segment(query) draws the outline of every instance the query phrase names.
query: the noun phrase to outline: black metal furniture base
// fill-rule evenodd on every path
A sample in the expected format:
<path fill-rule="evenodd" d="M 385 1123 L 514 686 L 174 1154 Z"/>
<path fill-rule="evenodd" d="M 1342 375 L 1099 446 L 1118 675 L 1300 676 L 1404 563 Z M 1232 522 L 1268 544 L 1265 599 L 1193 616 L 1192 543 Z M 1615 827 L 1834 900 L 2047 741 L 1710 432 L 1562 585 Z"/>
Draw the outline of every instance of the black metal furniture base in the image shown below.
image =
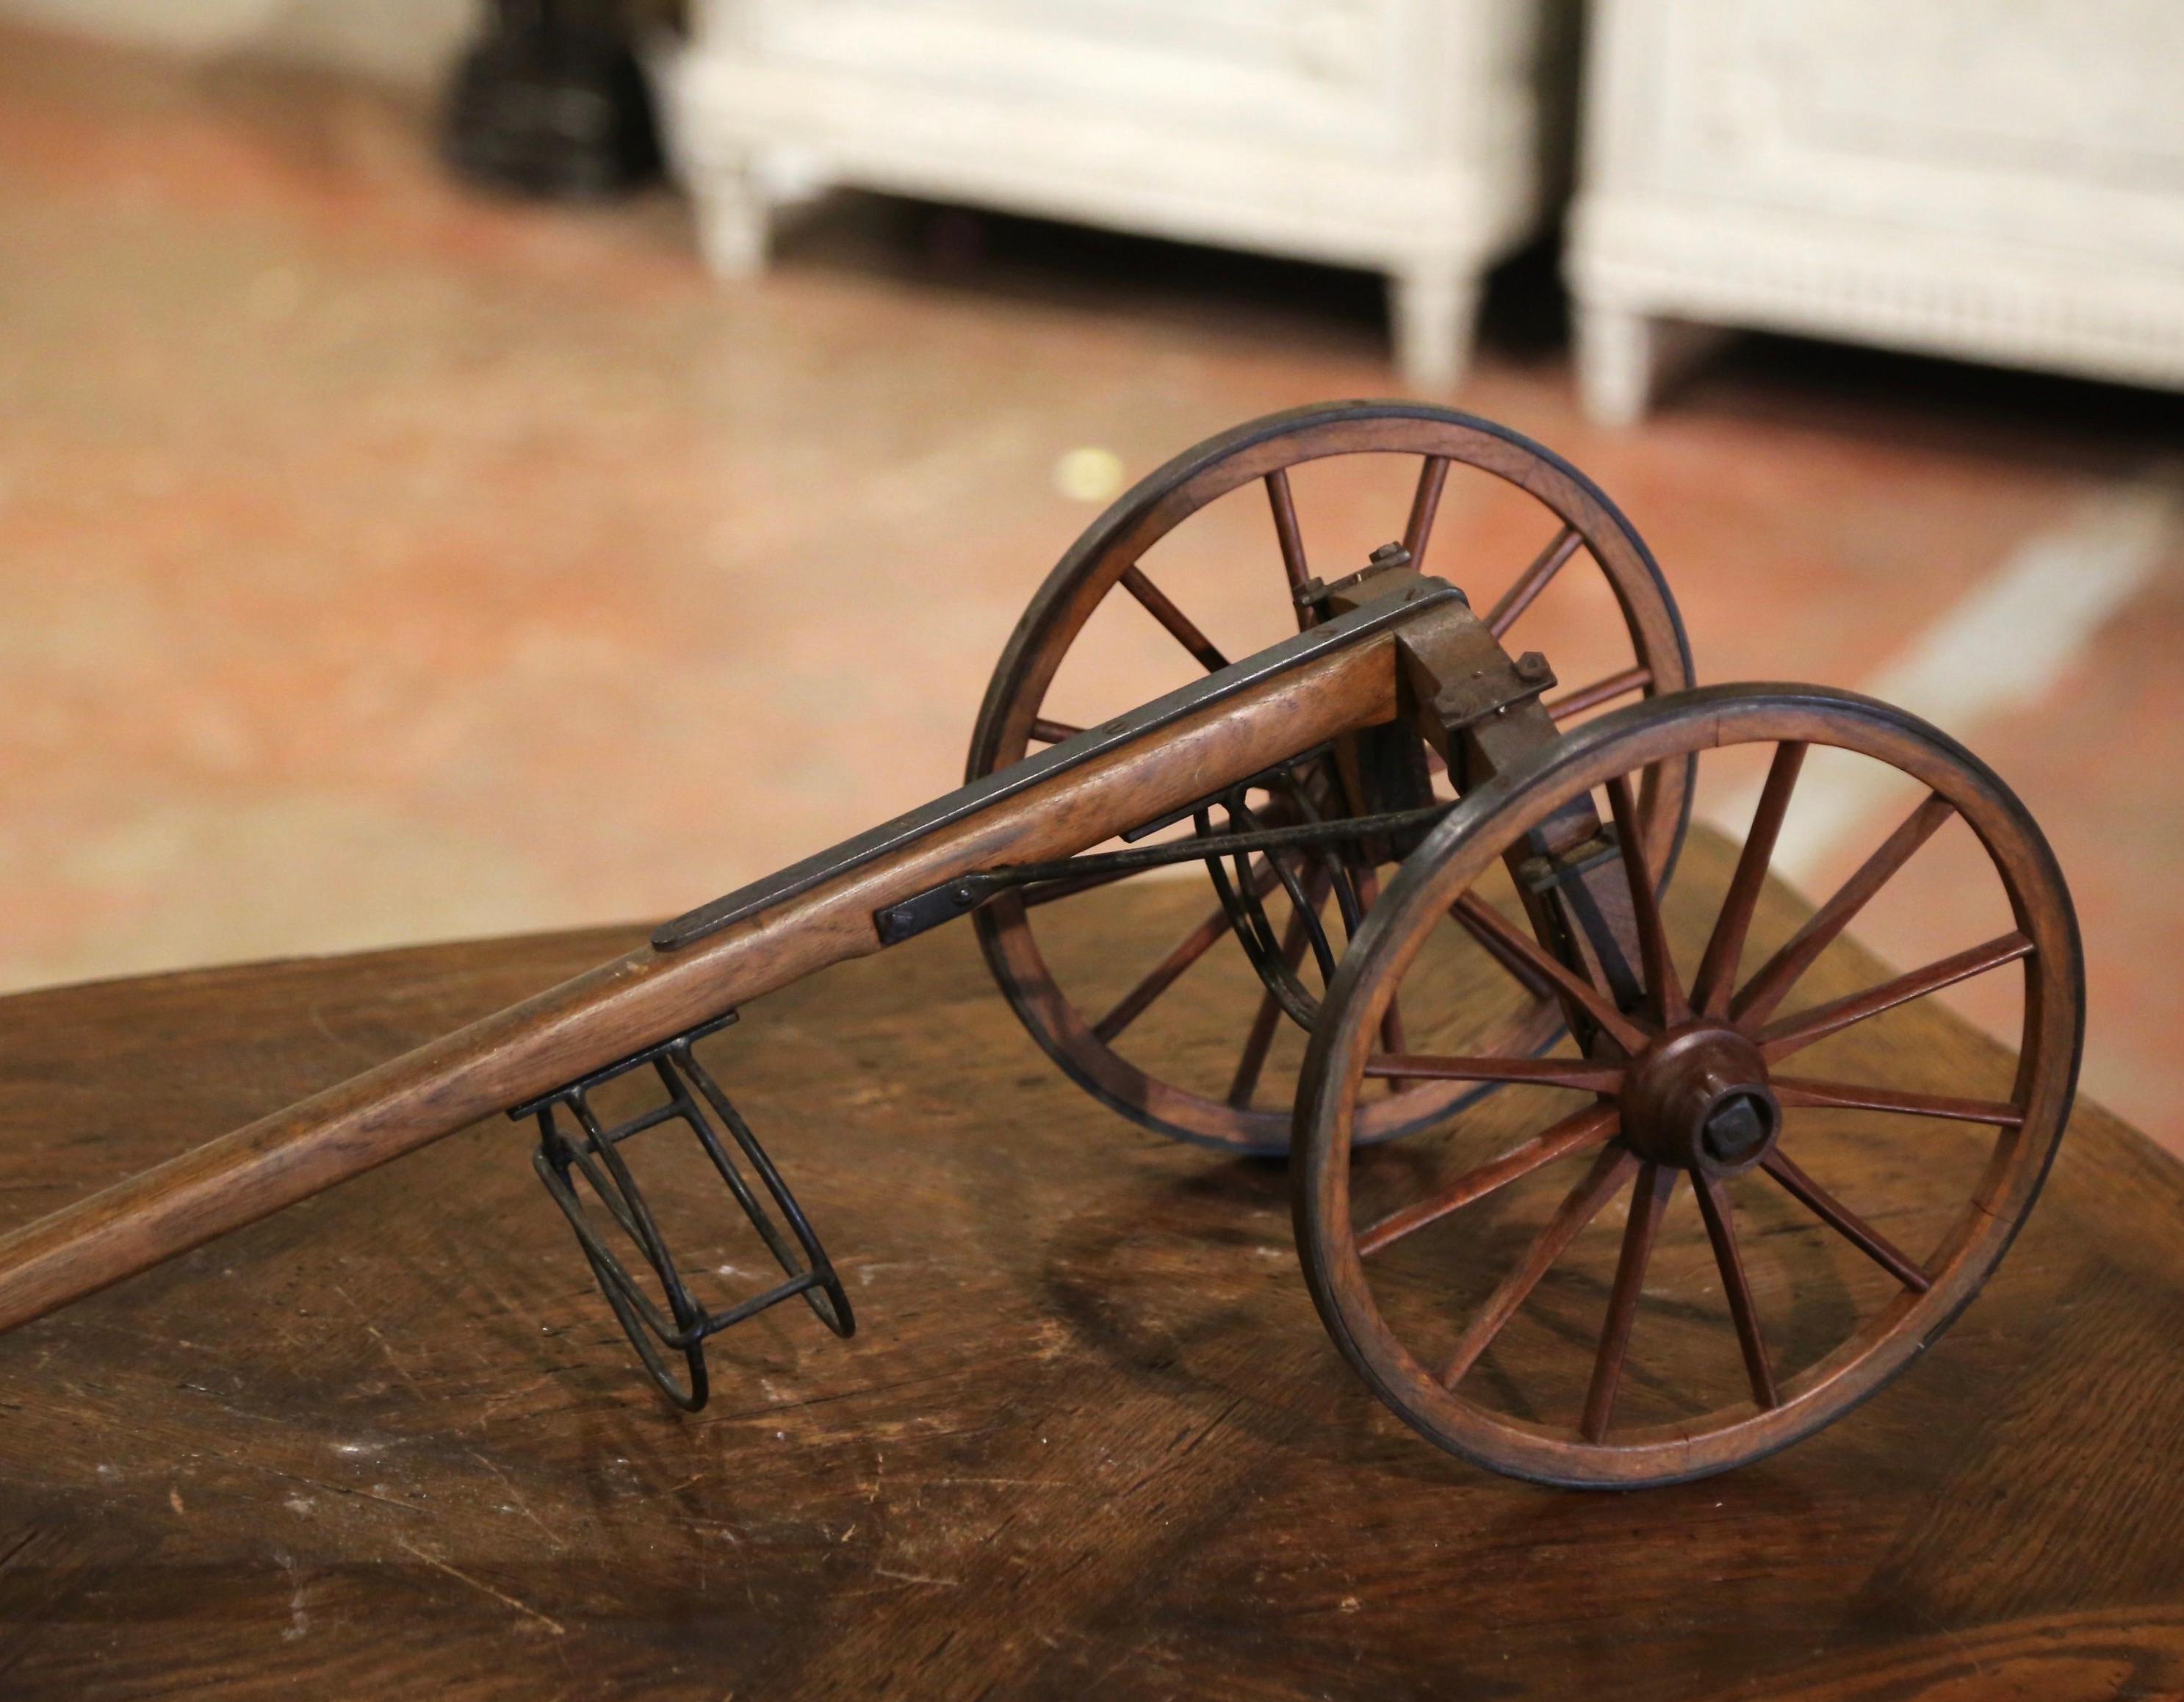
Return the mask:
<path fill-rule="evenodd" d="M 460 174 L 476 181 L 544 197 L 583 197 L 610 194 L 658 175 L 660 154 L 651 97 L 631 45 L 624 8 L 611 0 L 496 0 L 482 35 L 465 53 L 453 78 L 444 122 L 446 156 Z"/>
<path fill-rule="evenodd" d="M 772 1161 L 733 1104 L 692 1053 L 694 1043 L 737 1020 L 732 1011 L 510 1111 L 510 1118 L 536 1117 L 540 1137 L 533 1167 L 571 1226 L 604 1294 L 655 1384 L 671 1402 L 688 1411 L 703 1407 L 710 1392 L 703 1346 L 707 1338 L 799 1293 L 838 1337 L 855 1333 L 853 1310 L 822 1245 Z M 691 1132 L 786 1275 L 787 1280 L 719 1311 L 710 1312 L 691 1294 L 620 1149 L 623 1141 L 661 1124 L 680 1121 Z M 651 1108 L 610 1126 L 601 1124 L 591 1099 L 604 1086 L 647 1066 L 655 1074 L 664 1098 Z M 633 1273 L 616 1244 L 633 1250 L 651 1271 L 666 1311 Z M 577 1185 L 580 1179 L 604 1210 L 611 1226 L 586 1206 Z M 765 1199 L 744 1174 L 730 1143 L 755 1172 Z M 671 1364 L 676 1354 L 684 1359 L 687 1377 L 679 1382 Z"/>

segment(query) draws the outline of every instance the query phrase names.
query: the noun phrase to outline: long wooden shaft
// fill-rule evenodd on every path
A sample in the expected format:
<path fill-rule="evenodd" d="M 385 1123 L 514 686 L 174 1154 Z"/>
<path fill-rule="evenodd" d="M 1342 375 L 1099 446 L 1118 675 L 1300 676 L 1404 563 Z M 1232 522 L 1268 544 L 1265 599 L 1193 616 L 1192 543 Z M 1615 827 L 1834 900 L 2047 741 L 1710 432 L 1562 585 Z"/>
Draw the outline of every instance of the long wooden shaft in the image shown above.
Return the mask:
<path fill-rule="evenodd" d="M 1207 704 L 953 820 L 674 950 L 648 946 L 17 1230 L 0 1241 L 0 1330 L 9 1329 L 508 1108 L 518 1104 L 834 962 L 881 949 L 873 913 L 971 870 L 1068 856 L 1249 776 L 1340 733 L 1388 719 L 1396 709 L 1396 634 L 1407 615 L 1256 678 Z"/>

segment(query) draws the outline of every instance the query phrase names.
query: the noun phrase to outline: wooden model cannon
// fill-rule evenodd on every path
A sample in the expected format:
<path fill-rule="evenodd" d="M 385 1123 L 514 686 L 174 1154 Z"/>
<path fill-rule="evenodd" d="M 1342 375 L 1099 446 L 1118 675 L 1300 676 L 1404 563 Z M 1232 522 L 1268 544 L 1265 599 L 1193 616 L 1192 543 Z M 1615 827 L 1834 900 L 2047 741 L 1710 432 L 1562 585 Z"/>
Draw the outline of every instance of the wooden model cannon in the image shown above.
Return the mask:
<path fill-rule="evenodd" d="M 1340 1352 L 1379 1398 L 1435 1443 L 1495 1470 L 1556 1484 L 1630 1486 L 1689 1479 L 1761 1456 L 1830 1422 L 1915 1358 L 1972 1299 L 2031 1210 L 2067 1120 L 2081 1038 L 2081 962 L 2069 894 L 2039 829 L 1991 770 L 1934 727 L 1874 700 L 1805 685 L 1696 687 L 1678 613 L 1646 547 L 1598 488 L 1539 445 L 1476 418 L 1409 403 L 1347 403 L 1269 416 L 1189 450 L 1118 499 L 1059 564 L 1017 628 L 984 700 L 963 788 L 660 927 L 647 947 L 32 1224 L 0 1241 L 0 1329 L 18 1325 L 497 1112 L 536 1120 L 537 1166 L 655 1382 L 685 1408 L 706 1399 L 705 1339 L 791 1296 L 847 1336 L 852 1308 L 817 1234 L 694 1047 L 746 1003 L 811 972 L 969 915 L 1004 994 L 1054 1061 L 1104 1104 L 1149 1129 L 1235 1154 L 1290 1154 L 1296 1242 L 1313 1300 Z M 1828 1002 L 1797 999 L 1801 978 L 1924 843 L 1965 828 L 1992 878 L 1996 937 Z M 2012 963 L 2023 978 L 2014 1077 L 1941 1093 L 1828 1076 L 1826 1037 L 1907 1001 Z M 1805 756 L 1831 746 L 1903 778 L 1908 814 L 1794 933 L 1762 956 L 1747 938 Z M 700 1304 L 631 1169 L 631 1137 L 673 1121 L 693 1133 L 779 1261 L 785 1280 L 722 1309 Z M 1273 509 L 1264 584 L 1293 635 L 1232 662 L 1147 574 L 1146 555 L 1223 495 L 1257 483 Z M 1053 929 L 1114 881 L 1187 863 L 1208 870 L 1218 904 L 1142 981 L 1085 1012 L 1050 960 Z M 1721 1389 L 1670 1390 L 1624 1376 L 1626 1349 L 1666 1208 L 1689 1182 L 1727 1315 Z M 1193 683 L 1092 726 L 1053 720 L 1049 692 L 1096 608 L 1132 598 L 1205 670 Z M 1830 1192 L 1800 1129 L 1847 1112 L 1901 1147 L 1904 1169 L 1942 1162 L 1917 1137 L 1937 1118 L 1986 1131 L 1947 1221 Z M 1344 457 L 1397 468 L 1411 498 L 1401 540 L 1324 582 L 1306 564 L 1289 470 Z M 1703 759 L 1745 765 L 1752 824 L 1696 962 L 1674 962 L 1662 914 Z M 1129 1061 L 1129 1030 L 1231 934 L 1257 978 L 1205 1082 L 1158 1080 Z M 1562 1343 L 1566 1375 L 1522 1388 L 1491 1349 L 1552 1267 L 1603 1212 L 1623 1226 L 1602 1322 Z M 1879 1288 L 1830 1289 L 1828 1344 L 1778 1357 L 1738 1228 L 1784 1215 Z M 1450 470 L 1485 475 L 1549 511 L 1543 549 L 1487 604 L 1479 562 L 1424 570 Z M 1620 654 L 1594 684 L 1562 690 L 1546 657 L 1506 645 L 1544 591 L 1583 564 L 1605 584 L 1597 633 Z M 1452 1164 L 1368 1150 L 1405 1135 L 1456 1143 L 1483 1130 L 1491 1146 Z M 1520 1194 L 1542 1204 L 1535 1233 L 1488 1234 L 1494 1211 Z M 1307 1036 L 1291 1093 L 1268 1073 L 1287 1024 Z M 1440 1276 L 1459 1244 L 1478 1291 L 1457 1305 Z"/>

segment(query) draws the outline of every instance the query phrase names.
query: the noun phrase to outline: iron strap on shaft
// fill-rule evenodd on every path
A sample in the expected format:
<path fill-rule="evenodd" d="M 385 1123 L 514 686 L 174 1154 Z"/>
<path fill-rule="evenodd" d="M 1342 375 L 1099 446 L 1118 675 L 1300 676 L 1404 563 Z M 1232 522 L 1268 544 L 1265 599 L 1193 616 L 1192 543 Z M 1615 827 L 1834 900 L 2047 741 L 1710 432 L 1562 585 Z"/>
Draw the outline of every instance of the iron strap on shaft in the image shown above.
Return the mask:
<path fill-rule="evenodd" d="M 1203 835 L 1120 852 L 1089 854 L 1054 861 L 1002 866 L 958 876 L 873 914 L 882 943 L 894 945 L 971 911 L 1001 891 L 1044 883 L 1134 873 L 1158 867 L 1323 845 L 1429 828 L 1444 817 L 1453 804 L 1438 804 L 1422 809 L 1218 835 Z"/>

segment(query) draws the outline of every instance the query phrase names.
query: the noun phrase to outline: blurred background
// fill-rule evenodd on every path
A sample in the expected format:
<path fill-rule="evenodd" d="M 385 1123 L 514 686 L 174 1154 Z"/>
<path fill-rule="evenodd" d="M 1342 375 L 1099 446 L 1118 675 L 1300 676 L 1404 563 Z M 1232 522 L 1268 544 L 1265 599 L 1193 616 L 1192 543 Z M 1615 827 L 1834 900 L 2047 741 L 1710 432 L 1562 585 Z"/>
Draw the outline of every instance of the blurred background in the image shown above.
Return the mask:
<path fill-rule="evenodd" d="M 1979 748 L 2042 819 L 2075 890 L 2091 959 L 2090 1090 L 2184 1154 L 2184 14 L 2170 2 L 1838 0 L 733 0 L 651 7 L 415 0 L 0 0 L 0 987 L 671 913 L 954 786 L 988 672 L 1045 570 L 1123 487 L 1199 438 L 1262 412 L 1326 398 L 1404 393 L 1451 402 L 1535 436 L 1597 478 L 1647 536 L 1683 608 L 1701 679 L 1812 679 L 1897 699 Z M 1232 655 L 1279 630 L 1280 570 L 1262 507 L 1211 537 L 1176 593 Z M 1862 932 L 1903 964 L 1951 951 L 1970 849 L 1936 844 Z M 1822 893 L 1896 818 L 1850 783 L 1815 802 L 1786 872 Z M 1434 570 L 1504 581 L 1538 546 L 1489 495 L 1451 491 Z M 1299 482 L 1315 565 L 1332 577 L 1401 529 L 1402 506 Z M 1123 703 L 1188 678 L 1117 646 L 1098 665 Z M 1597 610 L 1542 615 L 1575 648 Z"/>

